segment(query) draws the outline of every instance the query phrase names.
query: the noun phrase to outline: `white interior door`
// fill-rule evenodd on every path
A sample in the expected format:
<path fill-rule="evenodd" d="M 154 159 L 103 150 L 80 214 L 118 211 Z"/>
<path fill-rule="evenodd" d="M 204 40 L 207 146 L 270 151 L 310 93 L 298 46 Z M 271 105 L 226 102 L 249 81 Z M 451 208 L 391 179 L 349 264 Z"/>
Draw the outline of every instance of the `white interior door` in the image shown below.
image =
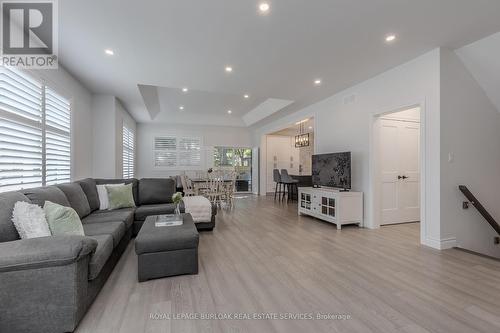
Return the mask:
<path fill-rule="evenodd" d="M 380 124 L 380 155 L 382 224 L 390 224 L 420 221 L 420 215 L 420 124 L 416 122 L 381 119 Z"/>

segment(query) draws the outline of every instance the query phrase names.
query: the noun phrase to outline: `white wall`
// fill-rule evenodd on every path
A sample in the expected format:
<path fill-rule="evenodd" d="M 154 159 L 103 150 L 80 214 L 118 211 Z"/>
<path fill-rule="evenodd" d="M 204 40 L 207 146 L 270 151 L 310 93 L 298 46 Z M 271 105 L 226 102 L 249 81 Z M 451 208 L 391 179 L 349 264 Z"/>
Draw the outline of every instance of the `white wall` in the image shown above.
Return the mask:
<path fill-rule="evenodd" d="M 72 101 L 72 158 L 71 175 L 73 180 L 81 179 L 92 176 L 92 144 L 90 139 L 92 134 L 92 114 L 91 110 L 92 96 L 90 91 L 77 80 L 60 65 L 58 70 L 26 70 L 28 74 L 40 79 L 45 80 L 48 85 L 64 96 Z"/>
<path fill-rule="evenodd" d="M 299 150 L 299 165 L 302 166 L 302 171 L 299 175 L 312 175 L 312 156 L 314 153 L 314 142 L 315 138 L 314 136 L 314 132 L 310 132 L 309 137 L 310 145 L 305 147 L 298 148 Z"/>
<path fill-rule="evenodd" d="M 195 137 L 201 137 L 204 148 L 202 155 L 202 167 L 191 168 L 196 170 L 203 169 L 207 169 L 213 165 L 213 159 L 211 147 L 218 146 L 242 147 L 252 148 L 252 138 L 250 130 L 240 127 L 199 126 L 184 125 L 152 124 L 140 123 L 137 127 L 137 148 L 138 153 L 137 157 L 138 177 L 161 177 L 177 175 L 186 170 L 176 170 L 154 167 L 153 145 L 154 137 L 164 135 L 183 135 Z"/>
<path fill-rule="evenodd" d="M 420 122 L 420 107 L 416 107 L 406 110 L 400 111 L 387 114 L 383 115 L 383 119 L 402 120 L 417 122 Z"/>
<path fill-rule="evenodd" d="M 106 95 L 94 95 L 92 101 L 93 123 L 93 136 L 89 139 L 93 144 L 93 176 L 97 178 L 115 178 L 115 173 L 116 156 L 115 151 L 115 129 L 116 125 L 115 120 L 115 100 L 114 96 Z"/>
<path fill-rule="evenodd" d="M 93 176 L 97 178 L 122 178 L 122 153 L 123 149 L 122 140 L 122 130 L 123 122 L 126 122 L 132 129 L 136 130 L 136 122 L 129 114 L 118 100 L 114 96 L 108 95 L 94 95 L 92 99 L 93 133 L 91 140 L 93 144 Z"/>
<path fill-rule="evenodd" d="M 353 189 L 364 192 L 364 205 L 365 227 L 377 227 L 373 218 L 372 176 L 370 170 L 372 143 L 371 137 L 374 115 L 418 105 L 422 106 L 424 116 L 422 120 L 425 126 L 424 146 L 426 157 L 426 183 L 421 185 L 426 194 L 425 207 L 425 221 L 422 225 L 421 242 L 434 247 L 441 247 L 440 222 L 440 151 L 439 138 L 440 124 L 440 86 L 439 82 L 440 50 L 436 49 L 409 62 L 386 72 L 313 105 L 261 127 L 255 130 L 254 142 L 260 142 L 263 135 L 273 132 L 308 117 L 315 116 L 315 153 L 325 153 L 341 151 L 352 151 L 352 171 Z M 355 95 L 354 102 L 345 104 L 343 98 Z M 265 177 L 261 177 L 261 189 L 266 189 Z"/>
<path fill-rule="evenodd" d="M 500 221 L 500 115 L 485 93 L 466 68 L 455 52 L 443 50 L 441 54 L 441 175 L 441 233 L 444 238 L 456 239 L 457 246 L 488 255 L 500 257 L 500 246 L 493 244 L 493 237 L 497 236 L 495 232 L 471 205 L 468 210 L 462 210 L 462 202 L 467 200 L 458 189 L 458 185 L 466 185 L 477 198 L 496 219 Z M 452 161 L 447 160 L 451 153 Z"/>
<path fill-rule="evenodd" d="M 281 169 L 287 169 L 289 175 L 297 175 L 298 173 L 300 161 L 299 153 L 299 149 L 295 147 L 294 137 L 282 135 L 266 135 L 267 154 L 266 158 L 267 162 L 266 168 L 267 186 L 266 192 L 270 193 L 275 191 L 275 183 L 273 180 L 273 170 L 277 169 L 281 171 Z"/>

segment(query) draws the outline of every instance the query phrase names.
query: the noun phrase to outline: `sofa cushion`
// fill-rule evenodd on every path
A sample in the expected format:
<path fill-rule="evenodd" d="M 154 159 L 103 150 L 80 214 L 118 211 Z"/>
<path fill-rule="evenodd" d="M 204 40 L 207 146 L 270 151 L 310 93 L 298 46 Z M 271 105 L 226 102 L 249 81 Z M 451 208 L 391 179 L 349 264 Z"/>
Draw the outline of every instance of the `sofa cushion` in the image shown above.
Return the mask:
<path fill-rule="evenodd" d="M 147 216 L 156 215 L 169 214 L 173 214 L 175 209 L 176 204 L 170 203 L 168 204 L 145 205 L 144 205 L 137 208 L 135 212 L 135 220 L 138 221 L 143 221 L 145 220 Z M 181 204 L 181 212 L 184 212 L 183 207 Z"/>
<path fill-rule="evenodd" d="M 127 229 L 131 226 L 134 220 L 134 212 L 135 208 L 125 208 L 121 209 L 112 211 L 96 211 L 92 213 L 88 216 L 81 220 L 83 224 L 95 223 L 110 222 L 124 222 Z"/>
<path fill-rule="evenodd" d="M 113 239 L 111 235 L 97 235 L 89 237 L 97 241 L 97 247 L 93 255 L 91 256 L 89 264 L 89 275 L 88 279 L 91 280 L 95 279 L 99 274 L 107 261 L 110 257 L 112 253 L 113 249 Z"/>
<path fill-rule="evenodd" d="M 135 204 L 138 205 L 138 180 L 136 179 L 95 179 L 95 181 L 97 185 L 113 184 L 128 184 L 132 183 L 133 184 L 132 188 Z"/>
<path fill-rule="evenodd" d="M 99 199 L 97 191 L 96 184 L 95 180 L 91 178 L 87 178 L 76 182 L 81 186 L 81 187 L 85 194 L 88 200 L 91 211 L 94 211 L 99 209 Z"/>
<path fill-rule="evenodd" d="M 49 186 L 45 187 L 41 187 L 23 190 L 22 193 L 26 195 L 30 199 L 32 203 L 39 205 L 40 207 L 44 207 L 45 201 L 50 201 L 57 204 L 68 207 L 71 207 L 70 203 L 62 190 L 55 186 Z"/>
<path fill-rule="evenodd" d="M 101 223 L 92 223 L 83 225 L 85 236 L 92 236 L 103 235 L 110 234 L 113 238 L 113 247 L 117 246 L 125 234 L 126 230 L 125 223 L 123 222 L 105 222 Z"/>
<path fill-rule="evenodd" d="M 78 214 L 80 218 L 82 218 L 90 214 L 91 210 L 88 199 L 80 184 L 76 183 L 69 183 L 65 184 L 60 184 L 56 186 L 63 191 L 69 202 L 71 206 Z"/>
<path fill-rule="evenodd" d="M 169 178 L 144 178 L 139 181 L 139 204 L 142 205 L 161 204 L 172 203 L 172 195 L 176 192 L 175 181 Z"/>
<path fill-rule="evenodd" d="M 20 239 L 19 235 L 12 222 L 12 215 L 14 206 L 16 202 L 21 201 L 30 203 L 30 201 L 25 195 L 19 192 L 5 192 L 0 194 L 0 242 L 12 241 Z"/>

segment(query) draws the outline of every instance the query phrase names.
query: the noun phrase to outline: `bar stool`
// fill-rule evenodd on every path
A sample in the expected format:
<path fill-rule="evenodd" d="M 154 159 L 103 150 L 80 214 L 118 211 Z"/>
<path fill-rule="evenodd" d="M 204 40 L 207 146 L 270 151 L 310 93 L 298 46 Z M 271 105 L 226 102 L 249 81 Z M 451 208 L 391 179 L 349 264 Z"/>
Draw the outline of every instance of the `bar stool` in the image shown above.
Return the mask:
<path fill-rule="evenodd" d="M 283 183 L 281 180 L 281 176 L 279 170 L 277 169 L 273 169 L 273 181 L 276 183 L 275 188 L 274 198 L 276 201 L 276 196 L 278 193 L 278 199 L 282 199 L 280 197 L 280 194 L 285 192 L 284 191 L 282 192 L 281 190 L 281 186 Z"/>
<path fill-rule="evenodd" d="M 294 179 L 289 176 L 287 170 L 282 168 L 281 173 L 281 180 L 286 186 L 288 194 L 288 196 L 287 200 L 294 200 L 294 188 L 295 190 L 295 194 L 296 192 L 298 196 L 298 185 L 299 181 Z M 283 199 L 285 195 L 285 192 L 283 192 Z"/>

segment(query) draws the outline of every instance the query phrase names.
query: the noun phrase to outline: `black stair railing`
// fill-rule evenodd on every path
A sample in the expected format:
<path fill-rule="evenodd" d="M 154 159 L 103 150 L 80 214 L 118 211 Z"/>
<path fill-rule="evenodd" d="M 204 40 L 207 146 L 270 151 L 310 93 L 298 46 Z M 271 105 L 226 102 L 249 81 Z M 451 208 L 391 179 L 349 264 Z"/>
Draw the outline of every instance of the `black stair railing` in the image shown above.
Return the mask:
<path fill-rule="evenodd" d="M 459 188 L 460 190 L 465 196 L 468 200 L 479 212 L 493 228 L 500 236 L 500 226 L 497 222 L 478 200 L 475 197 L 465 185 L 460 185 Z"/>

